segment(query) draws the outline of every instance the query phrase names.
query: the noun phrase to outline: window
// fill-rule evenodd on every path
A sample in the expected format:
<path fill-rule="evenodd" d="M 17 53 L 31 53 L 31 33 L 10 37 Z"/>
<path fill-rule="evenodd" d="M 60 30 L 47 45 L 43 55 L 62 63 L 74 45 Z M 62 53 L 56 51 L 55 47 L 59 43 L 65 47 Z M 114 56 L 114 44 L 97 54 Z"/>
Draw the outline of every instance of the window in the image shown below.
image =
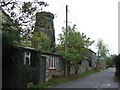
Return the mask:
<path fill-rule="evenodd" d="M 49 69 L 56 69 L 56 60 L 54 56 L 50 56 L 49 59 Z"/>
<path fill-rule="evenodd" d="M 31 53 L 31 52 L 26 51 L 24 57 L 24 64 L 29 65 L 30 65 Z"/>

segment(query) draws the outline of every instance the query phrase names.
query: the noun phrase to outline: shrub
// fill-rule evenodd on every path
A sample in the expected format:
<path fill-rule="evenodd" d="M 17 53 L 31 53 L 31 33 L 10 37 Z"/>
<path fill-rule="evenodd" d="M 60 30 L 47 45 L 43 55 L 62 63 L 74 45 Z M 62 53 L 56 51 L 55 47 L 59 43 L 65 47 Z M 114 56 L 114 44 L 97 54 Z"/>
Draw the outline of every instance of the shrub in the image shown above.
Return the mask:
<path fill-rule="evenodd" d="M 17 70 L 13 72 L 11 76 L 11 80 L 12 84 L 11 83 L 12 87 L 17 88 L 26 88 L 28 84 L 28 83 L 32 82 L 33 84 L 37 84 L 39 79 L 38 80 L 39 76 L 39 72 L 38 71 L 37 72 L 38 68 L 34 68 L 26 65 L 18 65 L 15 70 Z"/>
<path fill-rule="evenodd" d="M 119 76 L 120 78 L 120 54 L 114 58 L 115 63 L 116 67 L 116 76 Z"/>

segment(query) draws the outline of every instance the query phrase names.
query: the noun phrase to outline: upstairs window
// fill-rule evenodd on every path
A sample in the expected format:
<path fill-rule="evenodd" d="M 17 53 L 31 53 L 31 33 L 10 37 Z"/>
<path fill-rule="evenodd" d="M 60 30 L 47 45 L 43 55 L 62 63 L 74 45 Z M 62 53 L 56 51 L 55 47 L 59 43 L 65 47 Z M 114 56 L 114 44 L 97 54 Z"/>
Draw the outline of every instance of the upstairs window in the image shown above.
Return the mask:
<path fill-rule="evenodd" d="M 56 60 L 55 56 L 50 56 L 49 59 L 49 69 L 56 69 Z"/>
<path fill-rule="evenodd" d="M 26 51 L 24 57 L 24 64 L 26 65 L 30 65 L 31 64 L 30 60 L 31 62 L 31 52 Z"/>

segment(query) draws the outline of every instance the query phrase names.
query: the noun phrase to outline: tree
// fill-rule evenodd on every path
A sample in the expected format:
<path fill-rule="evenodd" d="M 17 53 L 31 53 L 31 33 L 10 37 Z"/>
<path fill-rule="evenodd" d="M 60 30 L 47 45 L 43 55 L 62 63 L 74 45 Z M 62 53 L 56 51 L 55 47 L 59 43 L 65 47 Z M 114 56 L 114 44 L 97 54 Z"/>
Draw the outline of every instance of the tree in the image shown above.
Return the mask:
<path fill-rule="evenodd" d="M 3 10 L 2 12 L 2 27 L 1 25 L 2 29 L 2 42 L 3 48 L 5 48 L 9 46 L 10 45 L 18 45 L 20 41 L 20 35 L 19 37 L 20 31 L 21 28 L 20 28 L 18 23 L 14 20 L 9 17 Z"/>
<path fill-rule="evenodd" d="M 33 36 L 32 37 L 32 41 L 31 39 L 32 42 L 31 47 L 38 49 L 36 50 L 47 51 L 51 51 L 50 46 L 50 38 L 47 36 L 48 35 L 43 32 L 34 32 Z"/>
<path fill-rule="evenodd" d="M 117 79 L 120 80 L 120 54 L 118 55 L 116 55 L 113 59 L 115 63 L 116 67 L 115 75 L 119 78 Z"/>
<path fill-rule="evenodd" d="M 76 25 L 73 25 L 73 27 L 69 26 L 68 27 L 67 45 L 67 53 L 65 53 L 65 42 L 66 42 L 65 40 L 66 36 L 65 29 L 63 26 L 62 31 L 63 29 L 62 34 L 59 35 L 59 39 L 57 40 L 59 40 L 59 44 L 57 46 L 57 53 L 59 53 L 66 61 L 70 61 L 72 64 L 76 66 L 76 70 L 77 69 L 77 65 L 86 57 L 87 57 L 87 51 L 86 47 L 87 48 L 95 41 L 90 41 L 90 38 L 87 38 L 85 34 L 84 36 L 84 33 L 80 34 L 82 33 L 75 31 L 76 29 Z M 76 72 L 77 74 L 77 71 Z"/>
<path fill-rule="evenodd" d="M 48 6 L 48 4 L 42 1 L 38 2 L 39 1 L 35 0 L 32 2 L 22 2 L 14 0 L 9 0 L 5 1 L 7 0 L 2 0 L 0 3 L 1 8 L 3 9 L 5 13 L 6 13 L 13 19 L 19 22 L 20 25 L 26 27 L 24 28 L 28 28 L 32 27 L 33 24 L 34 26 L 35 20 L 35 16 L 36 12 L 41 11 L 39 10 L 43 7 L 41 6 L 46 6 L 44 7 Z"/>
<path fill-rule="evenodd" d="M 108 46 L 104 44 L 102 39 L 101 39 L 97 41 L 99 42 L 97 44 L 98 54 L 98 58 L 101 57 L 106 58 L 109 51 L 108 47 L 106 47 Z"/>
<path fill-rule="evenodd" d="M 5 25 L 5 28 L 3 25 L 3 31 L 4 29 L 5 33 L 9 33 L 6 36 L 9 34 L 9 36 L 10 36 L 12 32 L 10 33 L 7 32 L 8 30 L 7 26 L 8 27 L 14 27 L 16 23 L 18 26 L 19 24 L 20 29 L 19 31 L 19 35 L 20 35 L 22 39 L 21 42 L 27 42 L 26 44 L 28 47 L 27 43 L 29 43 L 33 32 L 34 31 L 35 17 L 36 12 L 40 11 L 42 8 L 43 5 L 44 7 L 48 6 L 48 4 L 42 1 L 39 2 L 36 0 L 32 2 L 22 2 L 14 0 L 2 0 L 0 3 L 0 7 L 7 15 L 9 17 L 14 21 L 14 23 L 10 25 L 6 24 L 8 25 Z M 6 38 L 2 37 L 7 40 L 8 39 L 10 38 Z M 9 40 L 8 41 L 9 43 Z"/>
<path fill-rule="evenodd" d="M 117 55 L 111 55 L 107 57 L 106 60 L 108 66 L 111 66 L 115 64 L 114 59 L 116 56 Z"/>

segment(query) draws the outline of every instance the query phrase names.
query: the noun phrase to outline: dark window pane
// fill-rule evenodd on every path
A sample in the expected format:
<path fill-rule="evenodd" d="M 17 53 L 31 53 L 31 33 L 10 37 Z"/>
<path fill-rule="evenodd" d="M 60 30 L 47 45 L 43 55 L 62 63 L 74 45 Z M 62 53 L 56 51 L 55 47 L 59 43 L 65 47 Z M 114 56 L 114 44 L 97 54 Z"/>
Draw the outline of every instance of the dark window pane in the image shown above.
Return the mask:
<path fill-rule="evenodd" d="M 29 65 L 29 58 L 26 57 L 26 64 Z"/>

